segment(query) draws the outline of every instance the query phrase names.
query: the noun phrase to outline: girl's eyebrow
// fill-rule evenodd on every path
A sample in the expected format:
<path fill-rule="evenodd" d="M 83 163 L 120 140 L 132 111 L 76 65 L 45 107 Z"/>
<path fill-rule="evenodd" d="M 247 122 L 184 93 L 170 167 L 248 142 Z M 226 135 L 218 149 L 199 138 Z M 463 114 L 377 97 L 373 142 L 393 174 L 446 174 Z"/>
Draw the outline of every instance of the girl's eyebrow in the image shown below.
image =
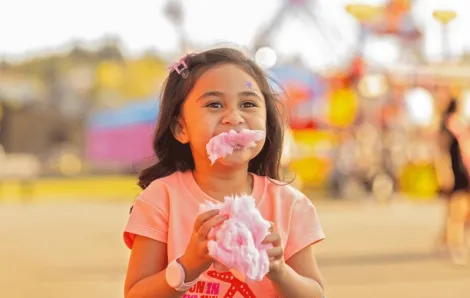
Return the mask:
<path fill-rule="evenodd" d="M 260 100 L 262 100 L 262 98 L 257 92 L 251 91 L 244 91 L 239 93 L 239 96 L 252 96 L 256 97 Z"/>
<path fill-rule="evenodd" d="M 196 101 L 196 102 L 207 97 L 223 97 L 226 95 L 222 92 L 218 91 L 207 91 L 209 92 L 204 92 L 201 96 L 200 95 Z M 260 100 L 262 100 L 261 96 L 257 93 L 253 91 L 243 91 L 238 94 L 240 96 L 252 96 L 256 97 Z"/>
<path fill-rule="evenodd" d="M 202 95 L 197 98 L 196 102 L 207 97 L 223 97 L 224 95 L 224 93 L 219 91 L 207 91 L 209 92 L 204 92 Z"/>

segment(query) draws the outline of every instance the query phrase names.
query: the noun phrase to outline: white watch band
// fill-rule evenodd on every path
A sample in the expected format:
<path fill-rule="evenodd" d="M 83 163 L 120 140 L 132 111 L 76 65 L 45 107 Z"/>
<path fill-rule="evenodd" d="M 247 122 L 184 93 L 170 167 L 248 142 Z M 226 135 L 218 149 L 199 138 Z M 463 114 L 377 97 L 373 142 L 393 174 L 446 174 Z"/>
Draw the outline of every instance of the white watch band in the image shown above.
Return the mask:
<path fill-rule="evenodd" d="M 166 278 L 169 285 L 179 292 L 185 292 L 187 291 L 197 283 L 198 279 L 196 279 L 193 281 L 186 283 L 184 282 L 186 277 L 185 278 L 185 273 L 184 269 L 179 262 L 175 258 L 168 266 L 166 270 Z"/>

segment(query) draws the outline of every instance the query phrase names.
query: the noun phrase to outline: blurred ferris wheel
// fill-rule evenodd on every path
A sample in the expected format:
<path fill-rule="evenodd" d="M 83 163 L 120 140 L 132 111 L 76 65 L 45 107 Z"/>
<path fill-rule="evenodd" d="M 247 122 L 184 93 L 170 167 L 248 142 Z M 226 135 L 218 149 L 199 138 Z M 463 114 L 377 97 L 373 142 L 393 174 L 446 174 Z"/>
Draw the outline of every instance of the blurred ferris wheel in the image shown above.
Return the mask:
<path fill-rule="evenodd" d="M 330 3 L 322 0 L 283 0 L 281 5 L 274 17 L 258 32 L 253 47 L 257 60 L 262 60 L 268 68 L 276 62 L 276 54 L 273 48 L 273 39 L 280 29 L 290 21 L 301 18 L 306 24 L 310 23 L 311 34 L 319 35 L 321 40 L 315 44 L 342 64 L 349 64 L 353 68 L 367 58 L 369 63 L 379 67 L 386 62 L 402 62 L 414 64 L 422 61 L 421 44 L 422 34 L 411 9 L 416 0 L 389 0 L 380 5 L 354 4 L 347 4 L 343 9 L 356 20 L 359 30 L 357 38 L 351 38 L 351 31 L 343 32 L 335 22 L 335 18 L 325 17 L 324 13 Z M 340 47 L 347 49 L 345 54 L 338 51 Z M 376 57 L 382 55 L 382 59 Z"/>
<path fill-rule="evenodd" d="M 359 28 L 357 38 L 351 35 L 351 31 L 343 32 L 335 22 L 335 18 L 329 18 L 323 14 L 330 4 L 327 0 L 281 0 L 280 7 L 271 19 L 259 29 L 254 39 L 251 50 L 255 55 L 256 60 L 268 68 L 276 63 L 277 58 L 274 39 L 284 27 L 295 20 L 300 20 L 305 26 L 307 34 L 321 38 L 314 46 L 334 57 L 343 64 L 349 60 L 353 65 L 355 59 L 362 58 L 368 52 L 377 52 L 377 40 L 390 40 L 392 49 L 388 48 L 389 55 L 396 56 L 393 60 L 405 60 L 409 62 L 420 60 L 421 31 L 411 11 L 411 7 L 418 0 L 389 0 L 379 6 L 351 4 L 347 5 L 343 8 L 356 20 Z M 186 52 L 190 43 L 183 27 L 184 13 L 182 0 L 168 0 L 164 7 L 164 13 L 172 23 L 178 36 L 181 51 Z M 346 53 L 340 53 L 338 48 L 347 48 Z M 382 61 L 377 61 L 378 65 Z"/>
<path fill-rule="evenodd" d="M 276 53 L 273 47 L 273 40 L 280 30 L 291 21 L 300 19 L 305 23 L 307 30 L 311 30 L 309 34 L 320 36 L 322 41 L 316 45 L 327 53 L 336 54 L 337 44 L 343 42 L 345 38 L 340 31 L 335 30 L 335 25 L 329 20 L 322 16 L 322 1 L 316 0 L 282 0 L 281 5 L 275 14 L 268 23 L 259 30 L 255 38 L 252 51 L 255 53 L 256 60 L 268 68 L 276 62 Z"/>
<path fill-rule="evenodd" d="M 301 17 L 305 21 L 313 21 L 313 29 L 320 33 L 328 48 L 325 50 L 329 51 L 334 48 L 335 44 L 343 38 L 331 30 L 335 28 L 324 18 L 320 16 L 321 10 L 318 5 L 318 0 L 282 0 L 281 6 L 271 20 L 259 30 L 254 40 L 252 49 L 253 53 L 257 53 L 256 57 L 266 60 L 273 60 L 275 54 L 274 49 L 271 49 L 273 37 L 276 35 L 283 25 L 296 18 Z M 185 52 L 190 42 L 188 39 L 183 26 L 184 17 L 184 12 L 182 0 L 168 0 L 164 6 L 163 12 L 174 26 L 179 39 L 180 47 L 181 51 Z"/>

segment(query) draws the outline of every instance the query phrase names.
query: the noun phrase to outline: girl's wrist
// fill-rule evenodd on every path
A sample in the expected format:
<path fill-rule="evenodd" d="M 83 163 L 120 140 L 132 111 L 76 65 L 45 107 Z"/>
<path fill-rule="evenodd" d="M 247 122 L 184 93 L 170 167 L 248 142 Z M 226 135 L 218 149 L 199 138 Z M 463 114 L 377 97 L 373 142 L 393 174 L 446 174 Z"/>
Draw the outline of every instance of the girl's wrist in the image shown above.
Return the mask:
<path fill-rule="evenodd" d="M 287 273 L 289 268 L 287 264 L 284 262 L 282 262 L 279 267 L 272 271 L 268 273 L 267 277 L 272 281 L 272 282 L 277 283 L 282 280 Z"/>
<path fill-rule="evenodd" d="M 190 258 L 185 255 L 183 255 L 178 259 L 178 263 L 182 266 L 185 272 L 185 282 L 190 282 L 196 280 L 202 273 L 198 268 L 198 266 L 192 262 Z"/>

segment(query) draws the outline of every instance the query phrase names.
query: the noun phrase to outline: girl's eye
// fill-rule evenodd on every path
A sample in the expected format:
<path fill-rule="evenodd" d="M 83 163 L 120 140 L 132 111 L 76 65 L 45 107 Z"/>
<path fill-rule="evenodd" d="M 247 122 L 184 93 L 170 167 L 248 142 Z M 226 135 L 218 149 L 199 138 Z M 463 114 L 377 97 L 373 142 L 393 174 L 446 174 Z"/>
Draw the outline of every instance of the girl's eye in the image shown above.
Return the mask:
<path fill-rule="evenodd" d="M 246 108 L 255 107 L 256 107 L 256 104 L 252 102 L 244 102 L 243 104 L 242 102 L 242 107 Z"/>
<path fill-rule="evenodd" d="M 222 108 L 222 105 L 218 102 L 212 102 L 208 104 L 207 103 L 206 107 L 215 108 Z"/>

